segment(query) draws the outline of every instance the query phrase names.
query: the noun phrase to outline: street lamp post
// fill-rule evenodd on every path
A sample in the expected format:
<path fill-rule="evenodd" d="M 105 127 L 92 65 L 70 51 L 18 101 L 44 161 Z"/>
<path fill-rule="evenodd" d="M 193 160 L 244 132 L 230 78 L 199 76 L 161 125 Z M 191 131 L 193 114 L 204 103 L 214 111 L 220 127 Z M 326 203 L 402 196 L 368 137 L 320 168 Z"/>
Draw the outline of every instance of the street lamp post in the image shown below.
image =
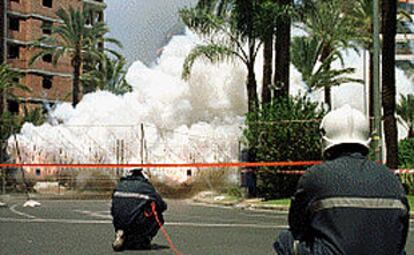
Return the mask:
<path fill-rule="evenodd" d="M 372 148 L 375 152 L 375 160 L 382 162 L 382 134 L 381 111 L 381 100 L 380 79 L 380 75 L 379 71 L 380 67 L 380 50 L 379 27 L 379 0 L 374 0 L 373 3 L 373 64 L 374 62 L 373 71 L 373 90 L 374 126 L 374 131 L 372 135 Z"/>

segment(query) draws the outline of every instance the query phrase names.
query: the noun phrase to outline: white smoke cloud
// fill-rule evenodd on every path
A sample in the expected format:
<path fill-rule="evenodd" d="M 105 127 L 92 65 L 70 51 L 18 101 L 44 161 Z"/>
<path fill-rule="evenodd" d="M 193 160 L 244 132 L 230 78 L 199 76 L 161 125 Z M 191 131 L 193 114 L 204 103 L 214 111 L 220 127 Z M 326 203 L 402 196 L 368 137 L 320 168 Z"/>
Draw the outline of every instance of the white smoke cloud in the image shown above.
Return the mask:
<path fill-rule="evenodd" d="M 202 60 L 195 62 L 189 82 L 184 81 L 180 78 L 184 60 L 189 51 L 201 40 L 189 31 L 184 35 L 174 36 L 154 66 L 148 67 L 137 60 L 129 69 L 126 78 L 134 90 L 120 97 L 104 91 L 86 94 L 74 110 L 69 103 L 59 104 L 50 114 L 53 120 L 38 127 L 26 122 L 17 137 L 22 151 L 22 160 L 27 163 L 31 163 L 39 158 L 45 162 L 80 163 L 118 163 L 116 150 L 123 143 L 123 163 L 139 163 L 143 161 L 149 163 L 172 163 L 234 161 L 238 159 L 238 148 L 244 116 L 247 109 L 245 85 L 246 69 L 241 63 L 234 61 L 213 65 Z M 359 84 L 349 84 L 334 88 L 332 93 L 334 108 L 349 103 L 355 107 L 363 110 L 363 86 Z M 352 51 L 345 56 L 345 66 L 356 68 L 355 77 L 363 79 L 362 57 Z M 292 65 L 291 70 L 291 94 L 304 93 L 308 90 L 298 71 Z M 397 68 L 397 91 L 404 94 L 413 93 L 413 83 Z M 144 127 L 146 145 L 144 159 L 141 158 L 141 122 Z M 259 86 L 262 78 L 262 57 L 259 53 L 256 69 Z M 313 100 L 321 101 L 324 97 L 321 89 L 309 95 Z M 9 149 L 13 153 L 14 141 L 10 138 Z M 186 177 L 181 173 L 181 179 Z"/>

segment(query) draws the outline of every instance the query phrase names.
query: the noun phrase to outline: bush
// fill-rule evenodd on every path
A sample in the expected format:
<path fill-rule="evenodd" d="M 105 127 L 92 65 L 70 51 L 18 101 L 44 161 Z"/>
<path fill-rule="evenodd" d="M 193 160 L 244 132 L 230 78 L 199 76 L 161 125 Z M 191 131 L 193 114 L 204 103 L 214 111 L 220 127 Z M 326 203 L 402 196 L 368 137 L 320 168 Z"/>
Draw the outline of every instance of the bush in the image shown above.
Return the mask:
<path fill-rule="evenodd" d="M 108 192 L 112 192 L 114 189 L 116 185 L 116 180 L 107 173 L 92 170 L 89 172 L 84 171 L 79 173 L 76 178 L 76 182 L 77 188 L 81 191 L 87 191 Z"/>
<path fill-rule="evenodd" d="M 16 173 L 15 180 L 15 191 L 18 192 L 26 192 L 26 188 L 28 192 L 35 192 L 34 187 L 35 186 L 37 182 L 36 177 L 32 174 L 27 174 L 29 173 L 25 172 L 24 179 L 20 169 L 18 169 Z"/>
<path fill-rule="evenodd" d="M 187 181 L 182 183 L 179 183 L 175 181 L 157 177 L 158 176 L 152 176 L 150 179 L 151 183 L 155 186 L 160 194 L 165 197 L 170 198 L 190 198 L 203 191 L 213 191 L 219 193 L 228 193 L 231 182 L 229 176 L 233 172 L 228 168 L 221 168 L 217 169 L 202 169 L 195 172 L 193 177 Z M 232 193 L 237 192 L 233 190 Z"/>
<path fill-rule="evenodd" d="M 407 138 L 405 139 L 400 141 L 399 144 L 398 150 L 399 168 L 407 168 L 414 169 L 414 138 Z M 406 190 L 409 194 L 414 194 L 414 175 L 410 174 L 404 174 L 400 175 L 401 180 Z"/>
<path fill-rule="evenodd" d="M 244 195 L 242 189 L 237 185 L 229 185 L 231 186 L 227 187 L 226 192 L 227 195 L 239 198 L 242 198 Z"/>
<path fill-rule="evenodd" d="M 311 102 L 303 96 L 297 96 L 279 100 L 256 112 L 247 115 L 247 128 L 244 133 L 255 161 L 261 161 L 265 162 L 276 161 L 290 161 L 321 160 L 321 145 L 319 131 L 319 124 L 324 115 L 324 110 L 315 103 Z M 281 167 L 265 167 L 258 173 L 257 184 L 257 194 L 267 199 L 287 197 L 292 195 L 296 188 L 297 182 L 300 176 L 294 175 L 282 175 L 276 173 Z M 300 170 L 304 168 L 296 167 L 283 168 L 285 170 L 293 169 Z"/>

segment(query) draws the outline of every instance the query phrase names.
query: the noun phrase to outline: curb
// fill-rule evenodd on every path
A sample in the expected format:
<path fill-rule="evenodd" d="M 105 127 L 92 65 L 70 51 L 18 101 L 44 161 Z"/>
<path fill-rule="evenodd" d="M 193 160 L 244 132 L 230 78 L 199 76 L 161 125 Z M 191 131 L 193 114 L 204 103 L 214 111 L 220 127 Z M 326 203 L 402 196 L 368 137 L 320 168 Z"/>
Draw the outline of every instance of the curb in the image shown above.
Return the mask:
<path fill-rule="evenodd" d="M 223 201 L 206 198 L 193 198 L 192 201 L 198 203 L 202 203 L 212 205 L 225 206 L 234 207 L 242 209 L 257 209 L 272 210 L 277 211 L 288 212 L 289 208 L 288 206 L 278 205 L 271 205 L 252 203 L 244 201 L 237 200 L 235 201 Z"/>
<path fill-rule="evenodd" d="M 268 205 L 264 204 L 250 203 L 243 201 L 216 201 L 211 199 L 201 198 L 195 198 L 191 201 L 199 203 L 212 204 L 216 205 L 234 207 L 244 209 L 256 209 L 267 210 L 278 211 L 288 213 L 290 207 L 289 206 L 279 205 Z M 414 219 L 414 213 L 412 210 L 410 213 L 410 219 Z"/>
<path fill-rule="evenodd" d="M 215 205 L 228 206 L 236 206 L 241 203 L 239 202 L 241 201 L 222 201 L 209 199 L 199 198 L 193 198 L 192 201 L 198 203 L 211 204 Z"/>

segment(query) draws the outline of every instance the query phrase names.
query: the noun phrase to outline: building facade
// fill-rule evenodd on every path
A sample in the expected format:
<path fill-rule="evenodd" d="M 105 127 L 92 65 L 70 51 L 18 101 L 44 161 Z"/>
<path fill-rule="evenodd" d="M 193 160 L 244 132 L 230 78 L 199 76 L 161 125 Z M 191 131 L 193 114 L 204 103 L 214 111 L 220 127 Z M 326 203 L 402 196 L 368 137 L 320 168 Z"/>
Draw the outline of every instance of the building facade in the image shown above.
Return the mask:
<path fill-rule="evenodd" d="M 52 64 L 51 56 L 46 56 L 38 60 L 34 64 L 29 65 L 30 59 L 39 49 L 29 47 L 31 43 L 45 35 L 51 35 L 51 26 L 57 26 L 62 22 L 55 13 L 61 8 L 67 9 L 71 6 L 78 9 L 87 7 L 91 13 L 91 18 L 87 23 L 92 24 L 98 21 L 104 21 L 103 12 L 106 6 L 103 0 L 0 0 L 0 62 L 9 64 L 11 68 L 23 74 L 19 81 L 31 89 L 31 93 L 19 91 L 13 92 L 20 99 L 16 101 L 10 98 L 6 99 L 6 106 L 10 112 L 17 114 L 22 113 L 23 104 L 28 108 L 41 107 L 47 104 L 52 105 L 60 101 L 71 101 L 72 74 L 73 70 L 71 65 L 70 60 L 67 56 L 63 56 L 56 65 Z M 37 179 L 43 179 L 47 176 L 56 176 L 59 171 L 58 169 L 26 168 L 26 172 Z M 34 147 L 34 157 L 40 157 L 43 155 L 37 153 Z M 40 158 L 34 158 L 34 160 L 40 160 Z"/>
<path fill-rule="evenodd" d="M 24 74 L 20 82 L 28 87 L 32 90 L 30 93 L 18 91 L 15 93 L 20 98 L 19 102 L 8 99 L 7 102 L 8 111 L 16 113 L 21 112 L 22 104 L 32 107 L 46 103 L 53 104 L 58 101 L 71 101 L 72 68 L 69 57 L 64 56 L 58 61 L 57 65 L 53 65 L 51 56 L 47 55 L 37 61 L 33 64 L 29 66 L 29 61 L 38 49 L 28 47 L 31 43 L 45 35 L 50 35 L 52 26 L 61 23 L 56 13 L 60 8 L 68 9 L 71 5 L 74 8 L 83 8 L 88 7 L 92 12 L 90 23 L 92 24 L 98 20 L 103 20 L 103 11 L 106 6 L 103 0 L 0 0 L 0 10 L 1 14 L 0 21 L 0 31 L 2 35 L 0 44 L 1 58 L 2 63 L 6 62 L 15 70 Z"/>
<path fill-rule="evenodd" d="M 414 23 L 407 20 L 403 21 L 400 21 L 397 30 L 398 33 L 396 37 L 396 62 L 397 66 L 401 68 L 414 80 Z M 411 19 L 414 20 L 414 0 L 400 0 L 400 8 L 410 15 Z"/>

